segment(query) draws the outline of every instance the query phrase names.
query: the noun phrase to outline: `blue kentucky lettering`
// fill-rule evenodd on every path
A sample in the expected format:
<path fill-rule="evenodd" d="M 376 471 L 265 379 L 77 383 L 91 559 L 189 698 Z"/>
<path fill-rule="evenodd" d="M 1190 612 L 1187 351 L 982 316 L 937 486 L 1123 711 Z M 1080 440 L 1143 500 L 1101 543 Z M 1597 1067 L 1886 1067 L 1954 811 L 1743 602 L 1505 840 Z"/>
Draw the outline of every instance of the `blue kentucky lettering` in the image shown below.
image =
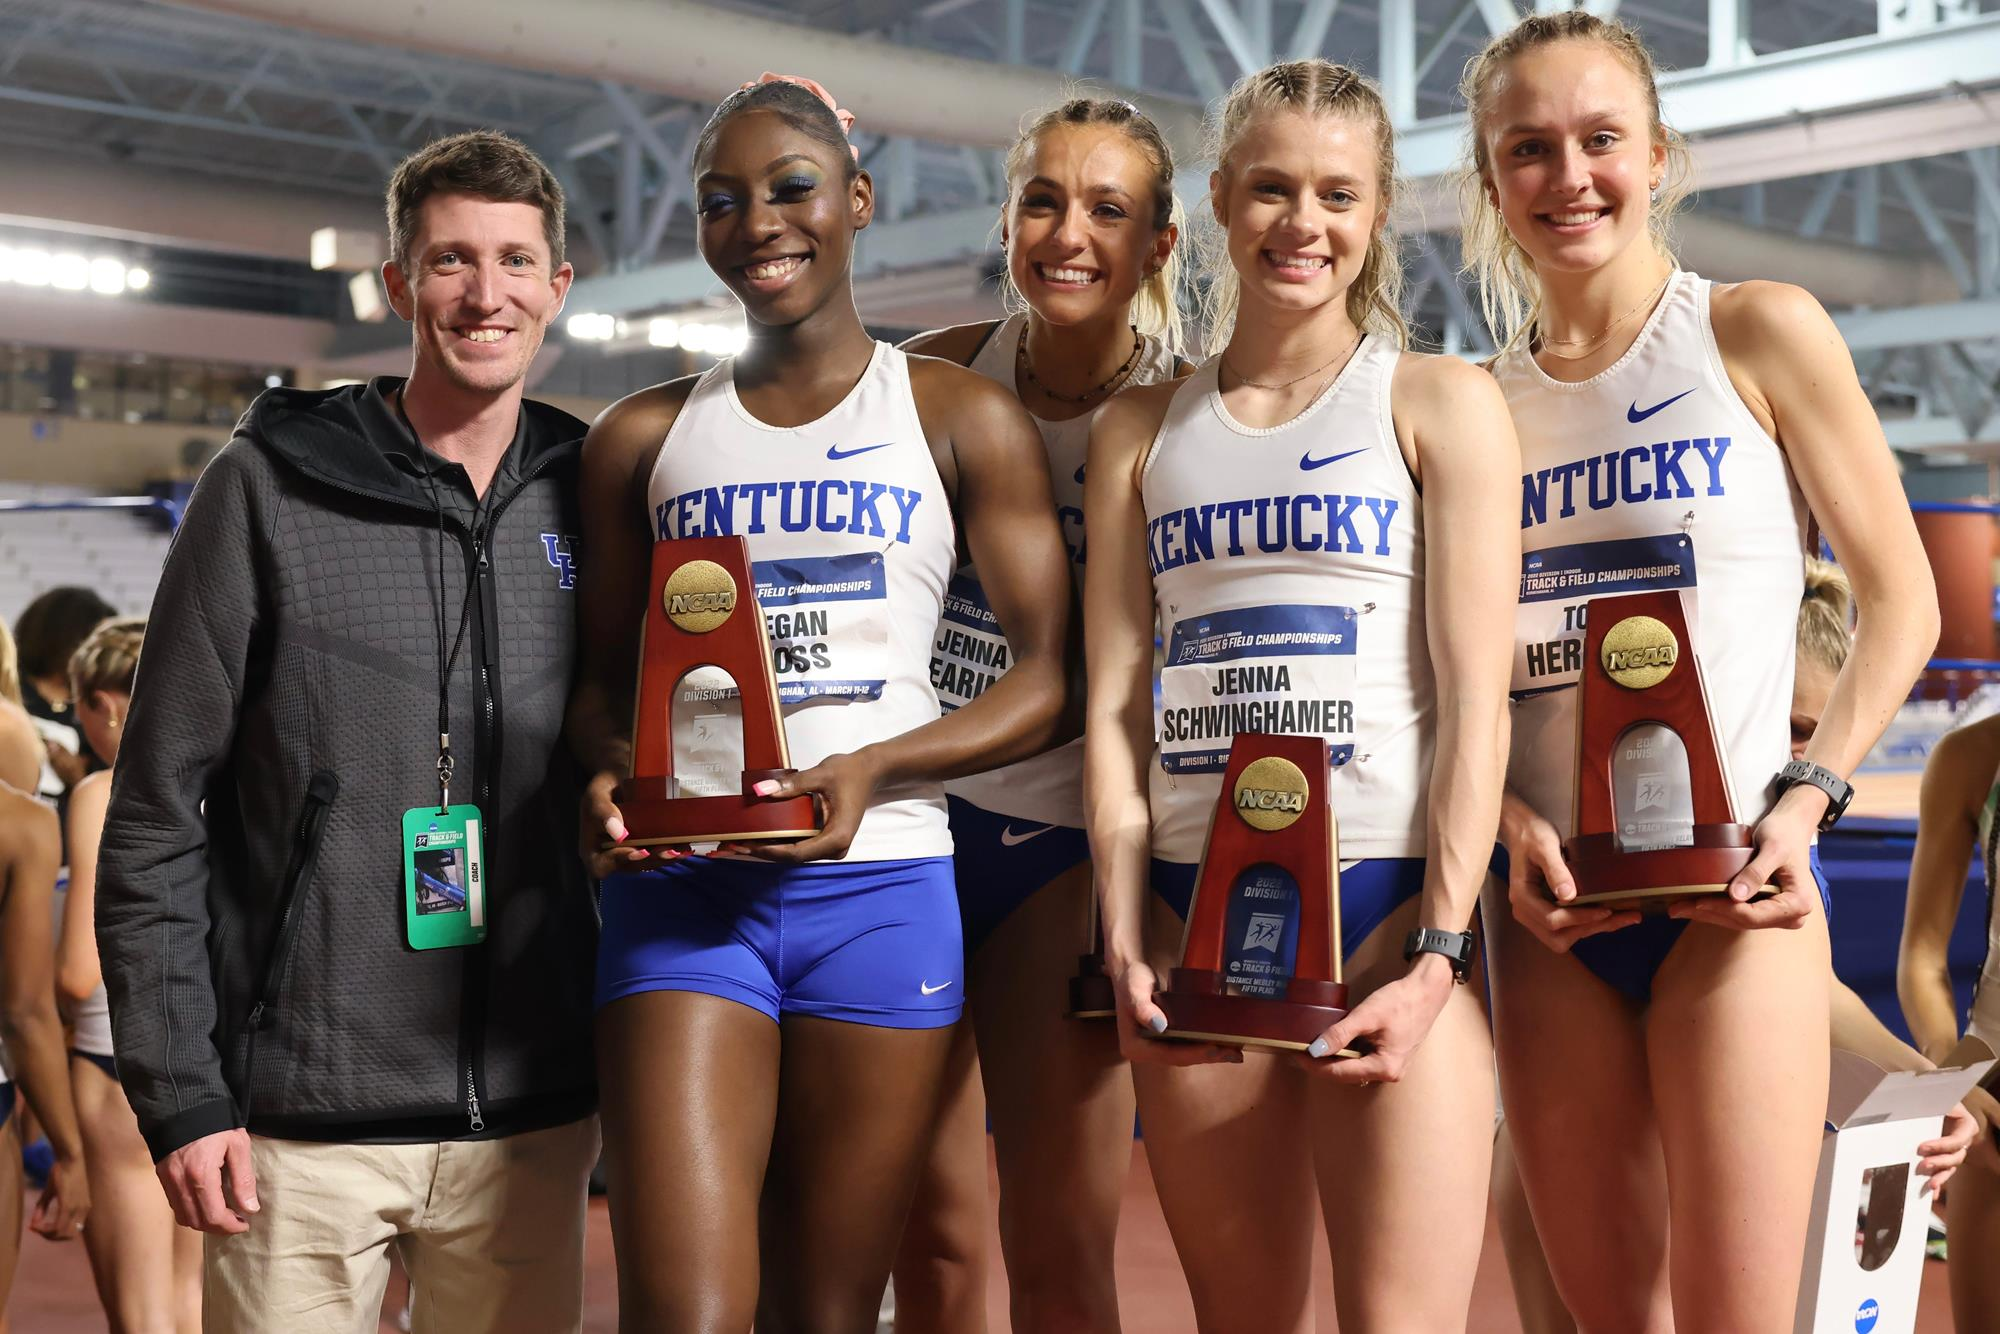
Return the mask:
<path fill-rule="evenodd" d="M 1252 549 L 1271 554 L 1287 550 L 1340 552 L 1386 556 L 1391 554 L 1391 526 L 1402 502 L 1386 498 L 1332 494 L 1285 494 L 1274 496 L 1215 502 L 1165 512 L 1148 522 L 1149 563 L 1155 575 L 1185 565 L 1221 558 L 1242 556 Z"/>
<path fill-rule="evenodd" d="M 544 532 L 539 535 L 549 564 L 558 572 L 558 588 L 565 590 L 573 590 L 575 579 L 574 537 L 552 532 Z"/>
<path fill-rule="evenodd" d="M 1727 436 L 1693 438 L 1613 450 L 1524 474 L 1521 523 L 1523 530 L 1548 522 L 1552 502 L 1558 518 L 1574 517 L 1581 502 L 1594 511 L 1654 500 L 1686 500 L 1697 495 L 1697 484 L 1689 479 L 1690 452 L 1705 466 L 1706 481 L 1700 493 L 1709 496 L 1726 495 L 1722 477 L 1723 460 L 1732 442 Z"/>
<path fill-rule="evenodd" d="M 911 543 L 913 518 L 924 494 L 898 486 L 862 480 L 831 478 L 731 484 L 685 491 L 661 501 L 653 510 L 658 539 L 763 534 L 774 526 L 788 532 L 848 533 Z"/>

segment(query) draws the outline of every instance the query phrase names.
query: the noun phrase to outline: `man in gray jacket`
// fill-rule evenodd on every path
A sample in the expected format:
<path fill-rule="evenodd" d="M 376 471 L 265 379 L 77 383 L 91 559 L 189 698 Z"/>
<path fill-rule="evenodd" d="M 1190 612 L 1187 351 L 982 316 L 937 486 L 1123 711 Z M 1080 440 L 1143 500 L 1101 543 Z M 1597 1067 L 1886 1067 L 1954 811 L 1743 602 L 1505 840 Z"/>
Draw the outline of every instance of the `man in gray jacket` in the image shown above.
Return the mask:
<path fill-rule="evenodd" d="M 506 136 L 478 132 L 436 142 L 401 164 L 387 193 L 393 258 L 382 269 L 394 309 L 414 327 L 411 376 L 327 391 L 273 390 L 258 398 L 194 491 L 155 600 L 101 848 L 97 928 L 113 1015 L 119 1072 L 180 1223 L 205 1231 L 209 1331 L 373 1331 L 394 1244 L 414 1280 L 416 1330 L 552 1332 L 579 1328 L 586 1179 L 597 1149 L 589 1014 L 596 920 L 575 848 L 576 783 L 559 740 L 574 664 L 575 470 L 584 424 L 523 397 L 523 379 L 568 290 L 561 192 L 542 162 Z"/>

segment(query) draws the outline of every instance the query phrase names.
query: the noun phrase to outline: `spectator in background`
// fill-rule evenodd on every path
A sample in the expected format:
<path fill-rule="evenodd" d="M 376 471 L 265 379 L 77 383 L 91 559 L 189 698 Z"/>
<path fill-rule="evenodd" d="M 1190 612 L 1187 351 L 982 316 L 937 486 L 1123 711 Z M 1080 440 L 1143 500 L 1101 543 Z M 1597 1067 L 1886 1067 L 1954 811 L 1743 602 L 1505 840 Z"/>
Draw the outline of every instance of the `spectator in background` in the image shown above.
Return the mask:
<path fill-rule="evenodd" d="M 1926 1057 L 1942 1061 L 1959 1043 L 1962 1031 L 2000 1052 L 2000 884 L 1996 884 L 1996 857 L 2000 842 L 2000 714 L 1956 726 L 1936 743 L 1926 763 L 1921 786 L 1918 835 L 1912 859 L 1898 969 L 1898 992 L 1912 1033 Z M 1977 1144 L 1953 1188 L 1947 1222 L 1947 1250 L 1951 1296 L 1956 1329 L 2000 1330 L 2000 1269 L 1993 1263 L 2000 1250 L 2000 1106 L 1985 1090 L 1975 1089 L 1964 1100 L 1982 1124 Z M 1969 1015 L 1960 1016 L 1948 963 L 1949 943 L 1959 915 L 1971 858 L 1976 852 L 1985 875 L 1986 952 Z"/>
<path fill-rule="evenodd" d="M 44 796 L 61 797 L 92 767 L 75 726 L 68 673 L 69 657 L 98 624 L 116 614 L 114 609 L 91 589 L 64 585 L 42 592 L 23 610 L 16 623 L 23 706 L 35 720 L 46 744 L 46 767 L 39 787 Z"/>
<path fill-rule="evenodd" d="M 575 476 L 584 423 L 524 397 L 524 379 L 567 292 L 562 192 L 543 162 L 508 136 L 478 131 L 433 142 L 400 165 L 388 186 L 389 303 L 414 329 L 412 374 L 329 390 L 273 389 L 260 396 L 198 482 L 166 561 L 127 718 L 97 863 L 95 918 L 122 1082 L 179 1222 L 204 1231 L 204 1324 L 215 1334 L 356 1334 L 376 1328 L 393 1248 L 414 1279 L 416 1334 L 552 1334 L 580 1329 L 586 1181 L 597 1151 L 590 1001 L 597 922 L 574 843 L 577 784 L 559 739 L 575 661 Z M 466 874 L 477 838 L 485 874 Z"/>
<path fill-rule="evenodd" d="M 144 619 L 106 620 L 75 650 L 69 669 L 74 717 L 91 753 L 108 768 L 86 775 L 72 789 L 67 814 L 70 877 L 57 958 L 57 984 L 71 1018 L 70 1075 L 84 1146 L 94 1212 L 85 1239 L 96 1287 L 113 1331 L 135 1334 L 199 1334 L 201 1321 L 201 1234 L 177 1227 L 131 1107 L 117 1080 L 108 1008 L 93 927 L 97 853 L 145 627 Z"/>
<path fill-rule="evenodd" d="M 28 1222 L 37 1231 L 55 1240 L 72 1239 L 81 1231 L 90 1206 L 80 1137 L 63 1057 L 63 1032 L 54 999 L 54 896 L 60 857 L 58 819 L 49 806 L 31 793 L 41 762 L 40 740 L 25 726 L 19 702 L 4 695 L 14 645 L 0 626 L 0 1045 L 9 1067 L 0 1069 L 0 1311 L 10 1291 L 18 1255 L 23 1197 L 15 1083 L 42 1124 L 56 1155 L 49 1182 Z"/>

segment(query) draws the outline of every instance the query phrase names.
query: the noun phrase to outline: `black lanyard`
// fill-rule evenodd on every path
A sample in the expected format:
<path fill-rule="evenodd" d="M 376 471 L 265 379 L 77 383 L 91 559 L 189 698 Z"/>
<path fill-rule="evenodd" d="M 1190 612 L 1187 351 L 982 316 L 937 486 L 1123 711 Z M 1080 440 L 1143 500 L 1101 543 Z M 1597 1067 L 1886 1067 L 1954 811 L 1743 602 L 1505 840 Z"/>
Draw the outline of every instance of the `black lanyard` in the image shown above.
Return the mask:
<path fill-rule="evenodd" d="M 439 814 L 450 806 L 449 792 L 455 766 L 450 744 L 449 684 L 451 672 L 464 641 L 476 588 L 476 575 L 468 575 L 457 632 L 447 653 L 444 610 L 446 542 L 445 517 L 436 481 L 436 465 L 410 420 L 404 404 L 403 390 L 399 388 L 396 397 L 397 410 L 403 425 L 418 446 L 436 515 L 439 579 L 437 601 L 438 713 L 439 748 L 436 765 L 440 791 Z"/>

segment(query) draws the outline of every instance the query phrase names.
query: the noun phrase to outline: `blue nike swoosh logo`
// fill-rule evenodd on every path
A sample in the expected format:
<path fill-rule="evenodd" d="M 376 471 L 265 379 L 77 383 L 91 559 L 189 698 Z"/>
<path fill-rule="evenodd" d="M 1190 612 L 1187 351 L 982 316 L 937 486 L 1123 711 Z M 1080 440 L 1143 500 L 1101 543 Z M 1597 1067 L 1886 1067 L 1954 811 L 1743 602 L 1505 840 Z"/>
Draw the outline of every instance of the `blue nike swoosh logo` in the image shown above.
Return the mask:
<path fill-rule="evenodd" d="M 1319 459 L 1312 458 L 1309 451 L 1301 457 L 1299 466 L 1301 470 L 1314 470 L 1366 451 L 1365 448 L 1353 450 Z"/>
<path fill-rule="evenodd" d="M 1635 424 L 1639 423 L 1692 393 L 1695 389 L 1691 388 L 1641 411 L 1634 400 L 1628 408 L 1628 422 Z"/>
<path fill-rule="evenodd" d="M 885 442 L 880 444 L 843 451 L 837 445 L 829 446 L 826 456 L 829 461 L 839 461 L 847 459 L 876 450 L 887 447 L 894 442 Z"/>
<path fill-rule="evenodd" d="M 1088 464 L 1080 464 L 1074 475 L 1074 479 L 1076 483 L 1081 484 L 1085 482 L 1085 471 Z"/>

